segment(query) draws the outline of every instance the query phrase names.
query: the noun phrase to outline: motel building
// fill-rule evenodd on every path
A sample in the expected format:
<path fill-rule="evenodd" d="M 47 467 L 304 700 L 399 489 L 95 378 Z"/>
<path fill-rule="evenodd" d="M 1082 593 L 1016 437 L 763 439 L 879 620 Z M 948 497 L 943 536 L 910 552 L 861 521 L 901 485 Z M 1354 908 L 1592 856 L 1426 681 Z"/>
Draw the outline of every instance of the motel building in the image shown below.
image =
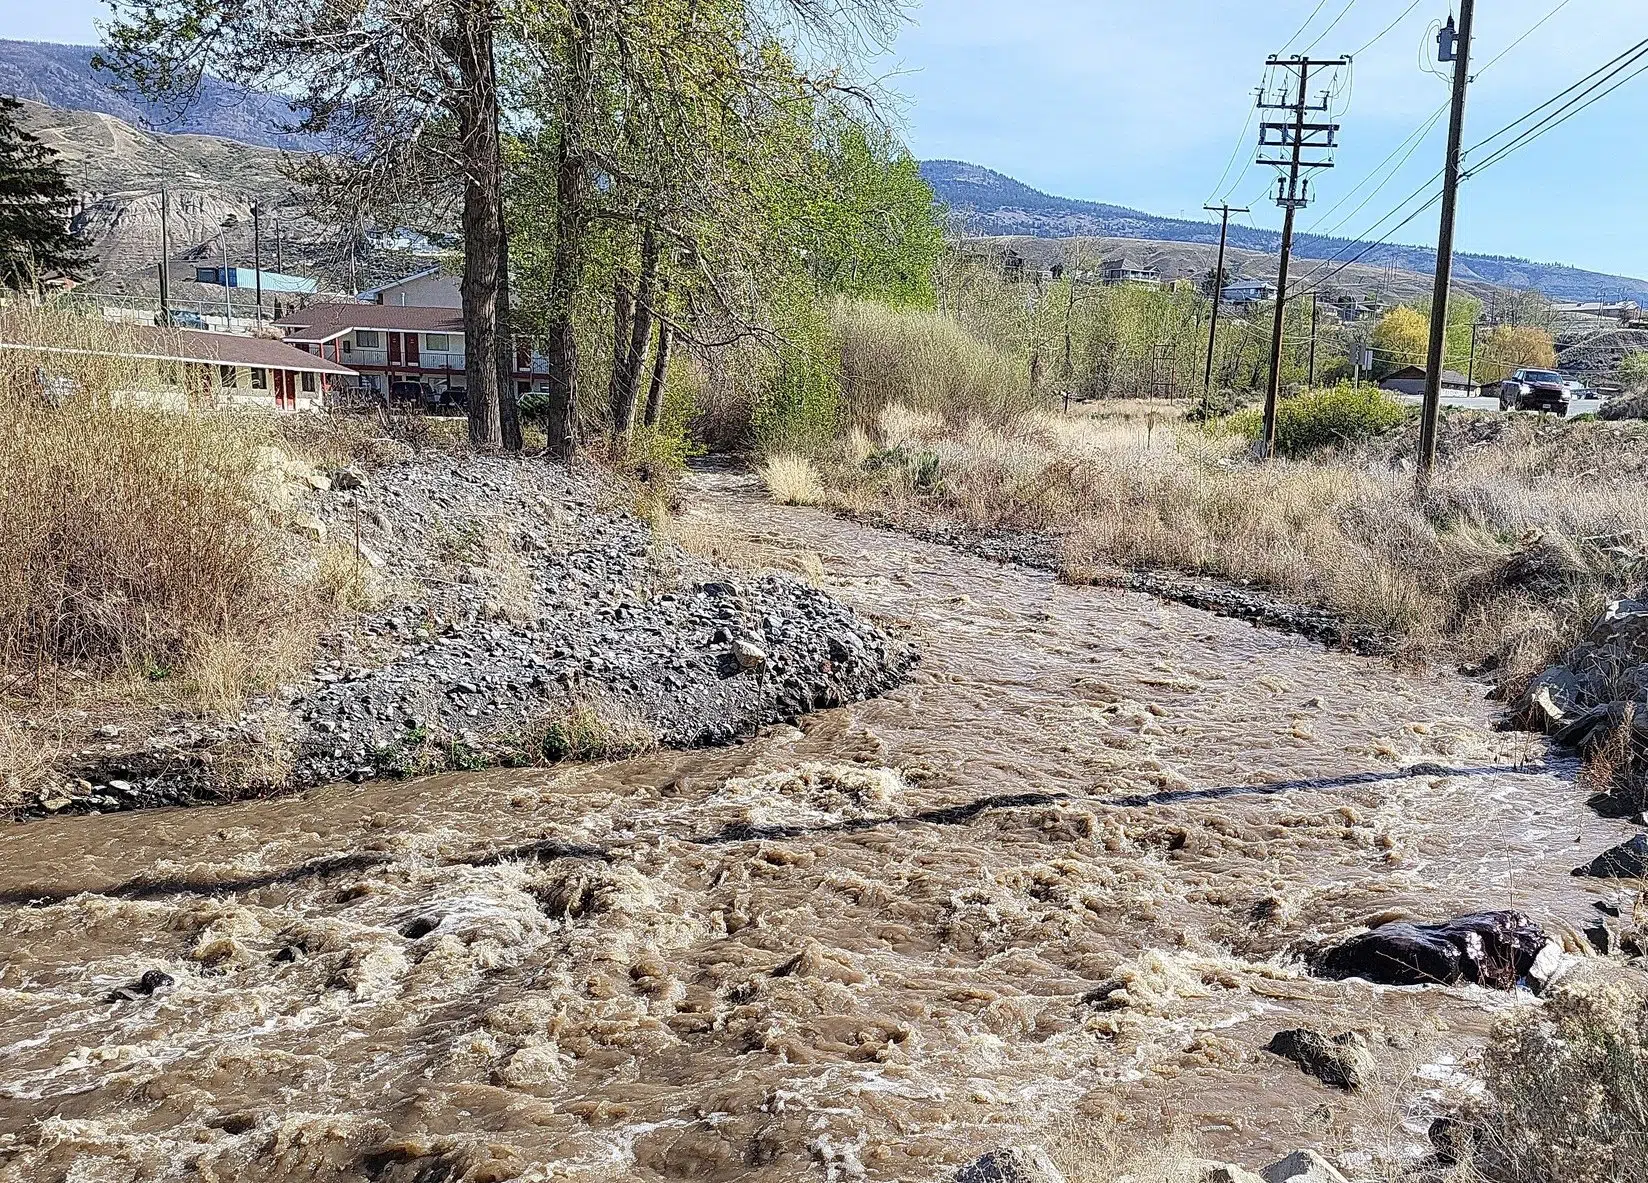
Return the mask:
<path fill-rule="evenodd" d="M 383 396 L 408 383 L 419 384 L 428 400 L 461 405 L 466 394 L 464 333 L 461 311 L 456 308 L 353 302 L 312 305 L 290 312 L 277 323 L 289 345 L 356 372 L 361 386 Z M 519 394 L 546 389 L 548 361 L 522 343 L 516 346 L 512 376 Z"/>
<path fill-rule="evenodd" d="M 38 343 L 0 322 L 0 350 L 16 350 L 41 359 L 36 379 L 49 389 L 60 380 L 49 371 L 51 356 L 126 358 L 151 363 L 143 388 L 118 392 L 132 402 L 172 409 L 209 408 L 282 412 L 323 411 L 328 390 L 358 383 L 360 377 L 350 368 L 274 339 L 208 331 L 139 325 L 120 325 L 106 341 L 89 342 L 83 347 Z"/>

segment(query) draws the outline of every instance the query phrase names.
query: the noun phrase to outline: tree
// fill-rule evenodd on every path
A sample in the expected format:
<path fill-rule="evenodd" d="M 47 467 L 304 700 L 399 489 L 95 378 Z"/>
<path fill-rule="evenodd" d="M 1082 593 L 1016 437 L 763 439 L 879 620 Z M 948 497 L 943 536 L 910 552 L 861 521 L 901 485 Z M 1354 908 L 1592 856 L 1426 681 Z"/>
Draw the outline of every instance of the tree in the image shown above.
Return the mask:
<path fill-rule="evenodd" d="M 1371 343 L 1375 358 L 1375 372 L 1386 373 L 1411 365 L 1425 366 L 1430 322 L 1421 312 L 1409 306 L 1399 306 L 1386 313 L 1372 332 Z"/>
<path fill-rule="evenodd" d="M 53 273 L 78 278 L 91 266 L 87 243 L 68 228 L 73 194 L 55 152 L 18 124 L 21 102 L 0 95 L 0 285 L 10 289 L 24 288 L 39 278 Z"/>
<path fill-rule="evenodd" d="M 494 43 L 506 14 L 487 0 L 316 0 L 299 6 L 262 0 L 110 0 L 113 16 L 105 31 L 108 49 L 95 59 L 146 96 L 182 108 L 194 99 L 208 74 L 283 96 L 293 106 L 295 130 L 327 137 L 333 151 L 307 175 L 370 206 L 405 208 L 408 199 L 457 190 L 464 239 L 463 304 L 470 437 L 478 445 L 519 447 L 518 431 L 506 438 L 504 428 L 514 423 L 514 391 L 500 381 L 512 343 L 499 330 L 500 305 L 508 272 L 503 226 L 499 137 L 500 99 Z"/>
<path fill-rule="evenodd" d="M 1619 364 L 1618 374 L 1619 380 L 1632 390 L 1648 389 L 1648 352 L 1637 351 L 1626 354 Z"/>
<path fill-rule="evenodd" d="M 1499 382 L 1519 368 L 1552 369 L 1558 364 L 1551 335 L 1543 329 L 1530 325 L 1495 325 L 1480 341 L 1476 376 L 1484 382 Z"/>

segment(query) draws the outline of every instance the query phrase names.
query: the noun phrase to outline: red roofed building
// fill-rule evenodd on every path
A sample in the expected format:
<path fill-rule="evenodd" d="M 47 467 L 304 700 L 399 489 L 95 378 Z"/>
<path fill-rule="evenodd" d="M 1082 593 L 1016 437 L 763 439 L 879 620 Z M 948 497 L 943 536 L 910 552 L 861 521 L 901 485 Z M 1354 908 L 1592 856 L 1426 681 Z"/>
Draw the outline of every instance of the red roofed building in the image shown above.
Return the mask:
<path fill-rule="evenodd" d="M 397 384 L 415 383 L 445 401 L 457 401 L 465 391 L 465 346 L 461 310 L 451 308 L 359 303 L 314 304 L 291 312 L 276 323 L 286 334 L 286 343 L 358 372 L 361 384 L 383 394 Z M 547 363 L 525 346 L 517 345 L 513 375 L 519 393 L 525 393 L 547 377 Z"/>

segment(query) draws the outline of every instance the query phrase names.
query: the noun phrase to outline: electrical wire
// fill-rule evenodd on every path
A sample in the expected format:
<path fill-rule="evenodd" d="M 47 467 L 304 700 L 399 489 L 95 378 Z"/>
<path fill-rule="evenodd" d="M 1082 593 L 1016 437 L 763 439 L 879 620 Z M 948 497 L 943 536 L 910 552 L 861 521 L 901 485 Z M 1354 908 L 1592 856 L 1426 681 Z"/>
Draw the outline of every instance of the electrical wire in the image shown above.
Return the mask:
<path fill-rule="evenodd" d="M 1422 0 L 1414 0 L 1403 12 L 1380 32 L 1350 55 L 1353 58 L 1365 52 L 1395 29 L 1399 25 L 1418 7 Z"/>
<path fill-rule="evenodd" d="M 1245 146 L 1257 109 L 1255 104 L 1249 108 L 1246 120 L 1224 169 L 1205 205 L 1213 205 L 1215 198 L 1226 201 L 1230 191 L 1222 188 L 1230 174 L 1238 157 Z M 1244 168 L 1229 188 L 1233 190 L 1248 170 Z"/>
<path fill-rule="evenodd" d="M 1648 72 L 1648 65 L 1643 65 L 1631 73 L 1614 81 L 1604 89 L 1593 93 L 1583 102 L 1576 100 L 1548 116 L 1542 121 L 1502 147 L 1478 164 L 1465 171 L 1464 177 L 1473 176 L 1495 165 L 1516 151 L 1532 143 L 1630 82 Z M 1648 48 L 1644 48 L 1624 69 L 1648 56 Z"/>
<path fill-rule="evenodd" d="M 1560 0 L 1560 2 L 1543 17 L 1497 55 L 1476 71 L 1477 76 L 1485 72 L 1519 46 L 1535 32 L 1570 4 L 1573 0 Z"/>
<path fill-rule="evenodd" d="M 1307 56 L 1318 46 L 1333 29 L 1339 25 L 1355 6 L 1358 0 L 1349 0 L 1335 19 L 1325 27 L 1309 45 L 1305 46 L 1302 52 Z"/>
<path fill-rule="evenodd" d="M 1317 5 L 1299 28 L 1287 41 L 1278 52 L 1278 56 L 1284 55 L 1292 45 L 1306 30 L 1327 4 L 1327 0 L 1318 0 Z"/>
<path fill-rule="evenodd" d="M 1306 231 L 1312 233 L 1374 178 L 1380 176 L 1385 177 L 1362 203 L 1333 228 L 1335 231 L 1362 209 L 1394 180 L 1401 168 L 1423 143 L 1424 138 L 1448 110 L 1451 104 L 1445 101 L 1385 158 L 1371 169 L 1359 182 L 1334 204 L 1322 212 Z M 1387 168 L 1400 153 L 1402 158 L 1392 168 Z"/>
<path fill-rule="evenodd" d="M 1643 57 L 1648 48 L 1648 39 L 1644 39 L 1565 89 L 1466 149 L 1466 157 L 1474 154 L 1550 107 L 1563 103 L 1556 115 L 1592 91 L 1586 91 L 1578 95 L 1574 94 L 1601 76 L 1614 77 Z"/>

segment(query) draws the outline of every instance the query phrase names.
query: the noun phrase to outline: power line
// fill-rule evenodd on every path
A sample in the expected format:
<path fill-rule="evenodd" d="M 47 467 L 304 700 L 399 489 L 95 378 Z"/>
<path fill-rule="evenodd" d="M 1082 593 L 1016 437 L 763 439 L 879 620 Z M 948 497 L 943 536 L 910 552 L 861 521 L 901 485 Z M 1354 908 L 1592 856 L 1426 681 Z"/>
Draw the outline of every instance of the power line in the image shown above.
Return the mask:
<path fill-rule="evenodd" d="M 1563 90 L 1470 147 L 1466 154 L 1475 153 L 1547 108 L 1557 104 L 1595 79 L 1614 70 L 1616 66 L 1626 68 L 1641 56 L 1641 51 L 1648 48 L 1648 39 L 1644 39 Z"/>
<path fill-rule="evenodd" d="M 1285 43 L 1278 52 L 1278 57 L 1286 53 L 1288 49 L 1305 31 L 1326 5 L 1327 0 L 1320 0 L 1305 21 Z"/>
<path fill-rule="evenodd" d="M 1478 172 L 1501 160 L 1519 148 L 1531 143 L 1648 70 L 1646 66 L 1623 77 L 1619 76 L 1648 56 L 1648 38 L 1626 53 L 1629 59 L 1616 67 L 1603 67 L 1610 72 L 1597 85 L 1576 95 L 1493 153 L 1470 171 Z M 1472 148 L 1472 152 L 1501 135 L 1507 128 Z M 1546 102 L 1516 122 L 1521 123 L 1550 103 Z"/>
<path fill-rule="evenodd" d="M 1335 19 L 1325 27 L 1310 44 L 1304 47 L 1302 52 L 1307 55 L 1313 51 L 1321 42 L 1349 13 L 1356 4 L 1358 0 L 1349 0 Z"/>
<path fill-rule="evenodd" d="M 1573 0 L 1560 0 L 1560 2 L 1543 17 L 1497 55 L 1477 70 L 1475 75 L 1477 78 L 1523 43 L 1535 32 L 1570 4 Z"/>
<path fill-rule="evenodd" d="M 1362 46 L 1349 55 L 1353 58 L 1364 53 L 1375 44 L 1386 36 L 1405 20 L 1419 5 L 1422 0 L 1414 0 L 1405 10 L 1379 33 Z"/>
<path fill-rule="evenodd" d="M 1377 175 L 1385 177 L 1380 184 L 1368 194 L 1367 198 L 1329 231 L 1329 236 L 1341 228 L 1394 180 L 1402 167 L 1423 142 L 1425 136 L 1448 110 L 1449 104 L 1445 102 L 1416 129 L 1337 202 L 1322 213 L 1308 230 L 1312 233 Z M 1402 157 L 1393 168 L 1386 168 L 1400 153 Z"/>

